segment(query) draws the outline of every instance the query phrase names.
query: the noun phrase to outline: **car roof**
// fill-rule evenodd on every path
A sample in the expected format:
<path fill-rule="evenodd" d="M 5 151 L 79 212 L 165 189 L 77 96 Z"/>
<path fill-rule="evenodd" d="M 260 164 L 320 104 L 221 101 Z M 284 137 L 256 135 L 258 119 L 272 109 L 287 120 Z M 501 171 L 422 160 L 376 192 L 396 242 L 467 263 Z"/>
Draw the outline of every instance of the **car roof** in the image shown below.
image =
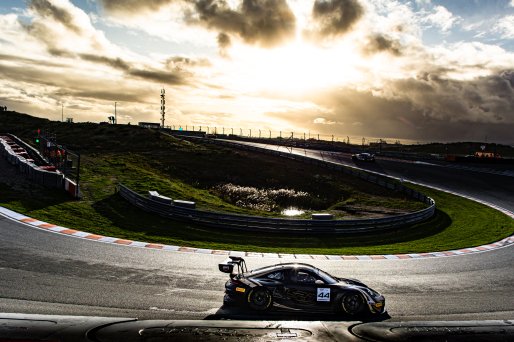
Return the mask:
<path fill-rule="evenodd" d="M 309 264 L 303 263 L 280 263 L 282 264 L 277 264 L 254 269 L 248 272 L 248 273 L 253 274 L 257 274 L 269 272 L 276 270 L 283 269 L 297 268 L 300 267 L 309 268 L 313 270 L 317 270 L 319 269 L 314 266 Z"/>

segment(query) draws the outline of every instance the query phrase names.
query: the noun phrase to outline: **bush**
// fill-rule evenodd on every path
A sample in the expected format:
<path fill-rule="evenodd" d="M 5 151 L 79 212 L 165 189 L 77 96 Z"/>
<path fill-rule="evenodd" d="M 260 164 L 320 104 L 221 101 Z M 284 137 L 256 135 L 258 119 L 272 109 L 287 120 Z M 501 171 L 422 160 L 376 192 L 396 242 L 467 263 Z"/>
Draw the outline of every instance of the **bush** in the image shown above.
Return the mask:
<path fill-rule="evenodd" d="M 212 189 L 215 194 L 228 202 L 240 207 L 249 208 L 264 211 L 278 211 L 284 208 L 291 207 L 296 207 L 300 209 L 306 209 L 311 203 L 311 197 L 309 193 L 301 191 L 297 191 L 290 189 L 260 189 L 253 187 L 236 185 L 229 183 L 216 186 Z"/>

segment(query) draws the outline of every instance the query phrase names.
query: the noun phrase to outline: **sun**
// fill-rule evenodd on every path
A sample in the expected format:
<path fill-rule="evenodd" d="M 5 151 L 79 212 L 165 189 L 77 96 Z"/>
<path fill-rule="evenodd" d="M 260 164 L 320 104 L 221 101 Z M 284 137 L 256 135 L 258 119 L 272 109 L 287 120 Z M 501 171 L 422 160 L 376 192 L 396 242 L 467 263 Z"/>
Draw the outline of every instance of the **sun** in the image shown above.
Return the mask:
<path fill-rule="evenodd" d="M 272 92 L 288 95 L 297 95 L 305 92 L 346 85 L 361 81 L 362 57 L 353 45 L 341 41 L 336 45 L 328 47 L 321 47 L 299 39 L 293 42 L 276 48 L 268 49 L 244 45 L 237 46 L 232 49 L 230 59 L 223 61 L 224 78 L 231 88 L 244 92 Z"/>

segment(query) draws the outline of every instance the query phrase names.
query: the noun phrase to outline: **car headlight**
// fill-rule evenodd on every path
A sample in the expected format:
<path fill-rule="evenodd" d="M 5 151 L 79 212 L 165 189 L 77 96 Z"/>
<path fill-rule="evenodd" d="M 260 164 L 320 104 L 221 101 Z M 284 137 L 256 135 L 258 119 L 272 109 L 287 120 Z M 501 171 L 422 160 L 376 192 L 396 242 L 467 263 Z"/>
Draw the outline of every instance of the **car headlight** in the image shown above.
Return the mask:
<path fill-rule="evenodd" d="M 379 297 L 380 295 L 376 292 L 371 289 L 367 288 L 364 288 L 365 292 L 371 297 L 374 299 L 375 297 Z"/>

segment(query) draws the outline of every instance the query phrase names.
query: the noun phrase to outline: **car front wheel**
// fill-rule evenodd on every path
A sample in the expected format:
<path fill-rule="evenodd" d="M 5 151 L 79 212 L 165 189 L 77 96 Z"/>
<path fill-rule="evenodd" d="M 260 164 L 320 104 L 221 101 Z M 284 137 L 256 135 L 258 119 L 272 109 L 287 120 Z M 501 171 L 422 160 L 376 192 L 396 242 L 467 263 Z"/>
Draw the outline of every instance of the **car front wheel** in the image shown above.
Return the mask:
<path fill-rule="evenodd" d="M 254 310 L 259 311 L 265 311 L 269 309 L 272 305 L 272 297 L 270 293 L 265 288 L 259 287 L 258 288 L 252 289 L 248 296 L 248 303 L 250 307 Z"/>
<path fill-rule="evenodd" d="M 359 314 L 363 312 L 365 308 L 365 302 L 362 296 L 359 293 L 353 292 L 343 296 L 341 300 L 341 308 L 343 312 L 353 316 Z"/>

